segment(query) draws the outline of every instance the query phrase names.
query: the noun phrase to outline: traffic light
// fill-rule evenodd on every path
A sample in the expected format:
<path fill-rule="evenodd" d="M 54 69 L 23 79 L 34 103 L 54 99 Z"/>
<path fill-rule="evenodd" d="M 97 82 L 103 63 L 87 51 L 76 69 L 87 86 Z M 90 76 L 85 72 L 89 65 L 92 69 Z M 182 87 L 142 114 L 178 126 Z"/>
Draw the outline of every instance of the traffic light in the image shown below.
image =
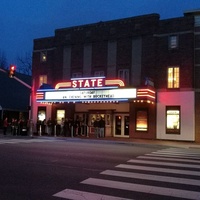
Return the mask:
<path fill-rule="evenodd" d="M 16 66 L 14 65 L 10 65 L 9 73 L 9 77 L 12 78 L 16 75 L 15 74 Z"/>

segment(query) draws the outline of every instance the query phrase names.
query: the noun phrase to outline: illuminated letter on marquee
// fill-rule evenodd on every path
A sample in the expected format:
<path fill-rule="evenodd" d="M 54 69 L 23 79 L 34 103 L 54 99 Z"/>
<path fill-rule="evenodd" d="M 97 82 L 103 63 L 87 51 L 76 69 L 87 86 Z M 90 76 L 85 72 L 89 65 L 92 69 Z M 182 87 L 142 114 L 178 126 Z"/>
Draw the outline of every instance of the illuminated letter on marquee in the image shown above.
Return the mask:
<path fill-rule="evenodd" d="M 89 79 L 84 79 L 72 80 L 72 87 L 75 88 L 89 88 L 98 87 L 102 87 L 104 86 L 103 81 L 105 79 L 99 78 L 91 78 L 93 79 L 87 78 Z"/>
<path fill-rule="evenodd" d="M 113 86 L 124 87 L 125 85 L 123 81 L 119 79 L 105 79 L 105 77 L 91 77 L 87 78 L 72 78 L 71 81 L 58 83 L 56 84 L 55 89 L 66 88 L 91 88 L 100 87 Z"/>

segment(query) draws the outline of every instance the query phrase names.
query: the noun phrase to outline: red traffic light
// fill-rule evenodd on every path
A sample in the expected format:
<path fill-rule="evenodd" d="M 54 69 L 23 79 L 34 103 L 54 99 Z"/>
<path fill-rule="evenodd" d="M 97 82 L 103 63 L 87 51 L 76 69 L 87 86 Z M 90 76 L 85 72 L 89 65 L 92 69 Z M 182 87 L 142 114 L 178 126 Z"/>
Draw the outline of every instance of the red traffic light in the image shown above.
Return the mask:
<path fill-rule="evenodd" d="M 16 66 L 15 65 L 11 65 L 10 68 L 9 73 L 10 77 L 13 77 L 15 74 Z"/>
<path fill-rule="evenodd" d="M 16 66 L 12 65 L 10 69 L 13 71 L 16 69 Z"/>
<path fill-rule="evenodd" d="M 12 78 L 16 75 L 15 74 L 16 66 L 14 65 L 10 65 L 9 73 L 9 77 Z"/>

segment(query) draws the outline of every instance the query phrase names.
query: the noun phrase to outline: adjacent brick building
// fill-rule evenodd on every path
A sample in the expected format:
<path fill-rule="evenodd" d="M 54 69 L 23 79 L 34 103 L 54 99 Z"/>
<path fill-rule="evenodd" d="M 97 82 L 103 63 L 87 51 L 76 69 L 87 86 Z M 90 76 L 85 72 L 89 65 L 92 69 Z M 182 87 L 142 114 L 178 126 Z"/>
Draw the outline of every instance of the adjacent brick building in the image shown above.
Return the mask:
<path fill-rule="evenodd" d="M 12 119 L 16 119 L 17 121 L 21 119 L 28 120 L 29 116 L 30 96 L 31 90 L 24 85 L 25 84 L 26 84 L 31 87 L 30 85 L 31 85 L 32 80 L 31 76 L 19 73 L 15 73 L 15 78 L 11 78 L 10 79 L 8 70 L 7 70 L 0 68 L 0 89 L 1 93 L 0 98 L 0 128 L 4 127 L 3 126 L 3 122 L 5 118 L 8 118 L 8 122 L 11 123 Z M 24 83 L 23 85 L 22 82 Z"/>
<path fill-rule="evenodd" d="M 93 134 L 93 120 L 103 117 L 106 123 L 105 132 L 105 136 L 139 138 L 197 141 L 200 141 L 200 129 L 199 125 L 200 117 L 199 91 L 200 87 L 199 75 L 200 71 L 200 24 L 200 11 L 189 11 L 184 13 L 184 16 L 177 18 L 161 20 L 159 14 L 152 14 L 116 20 L 59 29 L 55 30 L 55 36 L 46 38 L 35 39 L 33 53 L 33 83 L 32 116 L 33 120 L 54 119 L 60 124 L 62 118 L 71 118 L 75 120 L 78 115 L 83 123 L 87 125 L 87 133 Z M 136 89 L 136 96 L 116 98 L 112 99 L 93 99 L 83 98 L 79 96 L 75 97 L 55 97 L 63 90 L 67 94 L 72 91 L 79 89 L 80 91 L 95 92 L 101 88 L 91 88 L 86 83 L 85 88 L 79 87 L 74 88 L 72 84 L 74 80 L 82 83 L 96 79 L 101 79 L 106 85 L 99 85 L 106 90 L 108 85 L 112 86 L 109 81 L 118 80 L 123 82 L 125 86 L 118 84 L 118 88 L 121 93 L 128 88 Z M 54 97 L 48 98 L 49 91 L 53 92 Z"/>

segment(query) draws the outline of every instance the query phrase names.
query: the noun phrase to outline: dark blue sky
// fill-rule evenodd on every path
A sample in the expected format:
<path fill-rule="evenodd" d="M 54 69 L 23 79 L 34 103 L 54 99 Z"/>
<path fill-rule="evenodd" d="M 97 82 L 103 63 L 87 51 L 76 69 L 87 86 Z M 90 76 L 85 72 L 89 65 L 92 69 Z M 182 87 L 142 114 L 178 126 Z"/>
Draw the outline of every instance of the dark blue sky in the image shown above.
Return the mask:
<path fill-rule="evenodd" d="M 98 22 L 135 16 L 146 14 L 156 13 L 160 14 L 161 19 L 183 16 L 184 11 L 196 9 L 200 9 L 200 0 L 1 0 L 0 3 L 0 52 L 5 53 L 8 64 L 13 63 L 15 64 L 17 56 L 23 56 L 27 53 L 32 53 L 33 43 L 33 39 L 44 37 L 53 36 L 55 29 Z"/>

